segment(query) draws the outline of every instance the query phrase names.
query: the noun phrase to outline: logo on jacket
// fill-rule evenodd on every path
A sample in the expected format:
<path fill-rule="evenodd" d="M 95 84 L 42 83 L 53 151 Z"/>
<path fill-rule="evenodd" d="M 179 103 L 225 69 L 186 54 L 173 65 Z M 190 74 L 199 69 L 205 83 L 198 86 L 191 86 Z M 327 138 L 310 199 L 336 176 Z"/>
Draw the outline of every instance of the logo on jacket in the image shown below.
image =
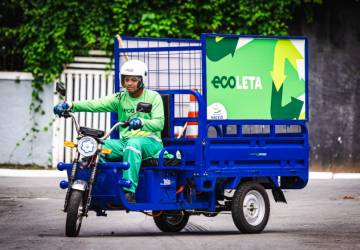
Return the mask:
<path fill-rule="evenodd" d="M 123 108 L 123 112 L 127 114 L 131 114 L 135 113 L 135 109 L 134 108 L 130 108 L 126 109 L 128 108 Z"/>

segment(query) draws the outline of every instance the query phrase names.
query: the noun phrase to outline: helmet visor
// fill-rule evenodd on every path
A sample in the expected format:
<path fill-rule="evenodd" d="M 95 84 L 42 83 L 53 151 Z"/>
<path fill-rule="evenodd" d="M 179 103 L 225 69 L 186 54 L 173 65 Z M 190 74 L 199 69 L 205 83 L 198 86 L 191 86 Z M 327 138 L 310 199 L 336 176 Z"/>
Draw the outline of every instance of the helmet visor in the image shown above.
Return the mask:
<path fill-rule="evenodd" d="M 121 75 L 121 83 L 123 87 L 125 83 L 128 82 L 137 83 L 135 82 L 140 82 L 142 81 L 142 77 L 141 76 L 125 75 Z"/>
<path fill-rule="evenodd" d="M 141 81 L 141 77 L 135 76 L 126 76 L 128 75 L 124 76 L 124 82 L 128 82 L 130 81 L 134 83 Z"/>

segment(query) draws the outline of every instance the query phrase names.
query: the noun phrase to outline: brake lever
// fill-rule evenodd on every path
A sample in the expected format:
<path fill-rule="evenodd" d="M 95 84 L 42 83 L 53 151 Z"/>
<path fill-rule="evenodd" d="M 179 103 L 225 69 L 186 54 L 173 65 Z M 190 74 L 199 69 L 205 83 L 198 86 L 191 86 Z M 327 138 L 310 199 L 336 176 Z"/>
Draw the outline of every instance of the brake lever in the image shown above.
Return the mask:
<path fill-rule="evenodd" d="M 130 125 L 129 121 L 124 122 L 121 126 L 123 128 L 125 128 L 129 126 Z"/>
<path fill-rule="evenodd" d="M 64 119 L 71 117 L 68 110 L 67 110 L 63 112 L 62 117 L 66 118 Z"/>

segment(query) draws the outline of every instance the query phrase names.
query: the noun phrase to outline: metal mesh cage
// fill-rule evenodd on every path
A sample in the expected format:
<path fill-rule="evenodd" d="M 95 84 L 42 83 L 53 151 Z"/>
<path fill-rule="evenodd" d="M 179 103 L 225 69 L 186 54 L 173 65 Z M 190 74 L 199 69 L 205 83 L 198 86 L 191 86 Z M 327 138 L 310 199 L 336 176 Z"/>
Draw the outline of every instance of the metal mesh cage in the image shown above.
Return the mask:
<path fill-rule="evenodd" d="M 124 37 L 122 46 L 119 47 L 124 50 L 120 51 L 119 56 L 120 67 L 125 62 L 124 55 L 127 55 L 128 59 L 136 59 L 147 63 L 149 74 L 145 86 L 150 89 L 155 90 L 175 90 L 192 89 L 202 93 L 202 56 L 200 47 L 202 43 L 198 40 L 190 39 L 172 39 L 150 38 L 136 38 Z M 185 95 L 175 95 L 175 117 L 187 117 L 189 109 L 189 96 Z"/>

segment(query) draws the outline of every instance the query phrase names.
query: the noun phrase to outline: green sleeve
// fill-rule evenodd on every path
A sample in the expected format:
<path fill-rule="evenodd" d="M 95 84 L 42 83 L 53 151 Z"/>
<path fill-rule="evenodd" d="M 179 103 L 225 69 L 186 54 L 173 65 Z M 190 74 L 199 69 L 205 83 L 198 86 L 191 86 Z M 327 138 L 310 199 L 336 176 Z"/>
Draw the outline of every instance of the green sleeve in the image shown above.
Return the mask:
<path fill-rule="evenodd" d="M 158 93 L 153 100 L 152 104 L 151 119 L 147 119 L 141 118 L 144 124 L 142 129 L 148 131 L 153 132 L 162 131 L 164 127 L 164 109 L 162 99 L 161 97 Z"/>
<path fill-rule="evenodd" d="M 120 94 L 114 94 L 112 95 L 106 96 L 102 98 L 94 100 L 89 100 L 73 102 L 72 112 L 118 112 L 119 99 L 118 99 Z"/>

